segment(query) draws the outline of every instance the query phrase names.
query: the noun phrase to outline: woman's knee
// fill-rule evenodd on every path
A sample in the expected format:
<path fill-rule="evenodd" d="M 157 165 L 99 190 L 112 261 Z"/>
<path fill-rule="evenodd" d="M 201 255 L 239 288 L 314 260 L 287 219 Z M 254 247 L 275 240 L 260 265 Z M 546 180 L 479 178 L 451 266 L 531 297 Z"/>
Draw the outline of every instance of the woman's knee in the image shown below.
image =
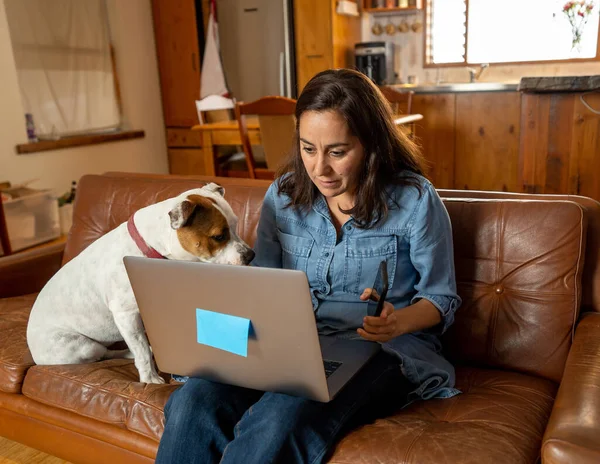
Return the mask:
<path fill-rule="evenodd" d="M 250 415 L 259 423 L 258 426 L 264 430 L 271 430 L 274 434 L 281 435 L 291 435 L 296 431 L 301 430 L 317 421 L 322 413 L 322 409 L 319 403 L 304 399 L 280 394 L 270 393 L 266 393 L 260 401 L 251 408 Z"/>
<path fill-rule="evenodd" d="M 218 402 L 219 391 L 214 385 L 218 385 L 202 379 L 191 378 L 178 389 L 172 393 L 165 407 L 165 415 L 169 418 L 173 416 L 181 417 L 190 414 L 197 414 L 204 409 L 205 404 L 209 405 Z"/>

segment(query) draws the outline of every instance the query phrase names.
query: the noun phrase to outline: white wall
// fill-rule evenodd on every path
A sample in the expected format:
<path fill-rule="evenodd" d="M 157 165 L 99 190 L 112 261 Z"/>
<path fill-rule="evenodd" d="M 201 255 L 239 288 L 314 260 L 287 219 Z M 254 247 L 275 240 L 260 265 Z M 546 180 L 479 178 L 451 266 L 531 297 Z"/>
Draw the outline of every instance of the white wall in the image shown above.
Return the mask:
<path fill-rule="evenodd" d="M 108 0 L 111 31 L 114 38 L 123 108 L 125 119 L 130 129 L 144 129 L 146 138 L 22 155 L 16 155 L 15 145 L 27 142 L 24 117 L 3 0 L 0 0 L 0 181 L 7 180 L 15 184 L 33 178 L 41 179 L 31 186 L 38 188 L 53 188 L 59 194 L 69 189 L 71 181 L 79 179 L 84 174 L 118 170 L 139 172 L 168 173 L 168 165 L 152 19 L 150 0 Z"/>
<path fill-rule="evenodd" d="M 395 70 L 402 81 L 407 83 L 407 76 L 416 75 L 419 83 L 435 83 L 438 79 L 442 82 L 469 82 L 469 74 L 466 67 L 423 68 L 423 32 L 396 33 L 390 36 L 385 33 L 377 36 L 372 33 L 372 26 L 376 22 L 384 27 L 390 22 L 396 25 L 400 24 L 404 19 L 410 25 L 418 19 L 423 21 L 423 16 L 422 12 L 414 14 L 402 14 L 385 16 L 365 13 L 362 18 L 362 40 L 366 42 L 373 41 L 392 41 L 395 45 Z M 504 65 L 493 64 L 481 74 L 479 81 L 484 82 L 519 82 L 521 77 L 595 75 L 600 74 L 600 62 L 588 62 L 586 63 Z"/>

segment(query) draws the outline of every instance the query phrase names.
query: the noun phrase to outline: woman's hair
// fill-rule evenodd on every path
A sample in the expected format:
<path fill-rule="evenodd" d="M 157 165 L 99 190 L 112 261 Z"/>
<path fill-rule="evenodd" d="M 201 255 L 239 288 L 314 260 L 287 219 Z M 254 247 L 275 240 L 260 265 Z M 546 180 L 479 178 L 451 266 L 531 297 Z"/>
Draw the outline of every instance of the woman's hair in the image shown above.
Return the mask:
<path fill-rule="evenodd" d="M 333 110 L 338 112 L 345 119 L 351 133 L 358 138 L 365 152 L 364 163 L 359 175 L 355 206 L 342 212 L 353 216 L 359 227 L 368 228 L 385 219 L 388 213 L 388 199 L 387 188 L 391 185 L 413 185 L 421 192 L 420 182 L 413 176 L 401 174 L 408 172 L 422 175 L 421 158 L 418 148 L 394 123 L 390 105 L 377 87 L 364 74 L 348 69 L 323 71 L 312 78 L 304 88 L 297 102 L 295 114 L 296 118 L 296 130 L 289 160 L 278 171 L 278 191 L 289 196 L 290 200 L 288 206 L 311 208 L 319 192 L 307 173 L 302 161 L 299 137 L 299 125 L 301 116 L 308 111 L 320 112 Z"/>

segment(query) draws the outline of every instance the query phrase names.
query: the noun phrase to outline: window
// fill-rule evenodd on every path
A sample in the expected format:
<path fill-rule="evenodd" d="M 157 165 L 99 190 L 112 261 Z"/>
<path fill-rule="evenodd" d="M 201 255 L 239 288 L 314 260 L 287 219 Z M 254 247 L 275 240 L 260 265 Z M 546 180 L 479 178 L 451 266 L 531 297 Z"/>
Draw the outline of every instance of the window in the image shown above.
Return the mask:
<path fill-rule="evenodd" d="M 120 115 L 112 60 L 106 0 L 4 0 L 24 110 L 32 115 L 38 137 L 49 134 L 48 138 L 118 129 L 120 125 Z"/>
<path fill-rule="evenodd" d="M 598 59 L 599 26 L 599 9 L 597 0 L 584 28 L 581 40 L 578 46 L 573 46 L 573 32 L 568 19 L 562 10 L 568 0 L 505 0 L 501 1 L 481 0 L 427 0 L 427 32 L 426 37 L 427 65 L 482 63 L 502 63 L 569 60 L 567 59 Z"/>

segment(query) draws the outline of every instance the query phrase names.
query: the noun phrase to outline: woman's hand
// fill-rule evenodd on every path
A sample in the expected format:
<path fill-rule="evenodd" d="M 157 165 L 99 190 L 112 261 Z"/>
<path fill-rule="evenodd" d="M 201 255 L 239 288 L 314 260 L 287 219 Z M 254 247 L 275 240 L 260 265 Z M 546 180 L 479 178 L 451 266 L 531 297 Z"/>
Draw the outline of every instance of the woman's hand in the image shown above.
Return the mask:
<path fill-rule="evenodd" d="M 386 342 L 394 338 L 402 333 L 398 327 L 398 318 L 395 309 L 392 304 L 385 301 L 380 317 L 366 316 L 363 320 L 363 328 L 357 329 L 358 334 L 363 338 L 367 340 L 381 342 Z M 380 297 L 376 290 L 367 287 L 359 298 L 364 301 L 369 300 L 377 302 Z"/>
<path fill-rule="evenodd" d="M 412 333 L 433 327 L 442 322 L 441 312 L 427 299 L 420 299 L 415 303 L 404 308 L 396 310 L 390 302 L 384 302 L 383 310 L 380 317 L 366 316 L 363 320 L 363 328 L 357 329 L 358 334 L 363 338 L 367 340 L 381 342 L 386 342 L 398 336 L 408 333 Z M 377 291 L 371 288 L 367 288 L 359 298 L 364 301 L 369 300 L 377 302 L 379 298 Z"/>

